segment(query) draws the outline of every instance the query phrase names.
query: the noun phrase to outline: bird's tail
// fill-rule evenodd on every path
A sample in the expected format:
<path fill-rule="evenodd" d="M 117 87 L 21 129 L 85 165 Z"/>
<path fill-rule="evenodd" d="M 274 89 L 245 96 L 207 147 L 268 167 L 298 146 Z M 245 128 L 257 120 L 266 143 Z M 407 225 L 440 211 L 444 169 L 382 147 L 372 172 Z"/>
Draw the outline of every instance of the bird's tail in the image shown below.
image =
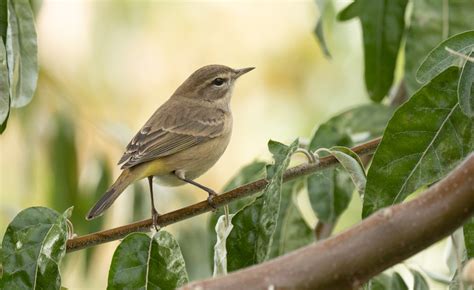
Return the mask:
<path fill-rule="evenodd" d="M 130 170 L 126 169 L 121 174 L 114 183 L 91 209 L 87 215 L 85 219 L 89 220 L 93 219 L 103 214 L 104 211 L 107 210 L 118 197 L 131 183 L 135 181 L 134 175 L 131 174 Z"/>

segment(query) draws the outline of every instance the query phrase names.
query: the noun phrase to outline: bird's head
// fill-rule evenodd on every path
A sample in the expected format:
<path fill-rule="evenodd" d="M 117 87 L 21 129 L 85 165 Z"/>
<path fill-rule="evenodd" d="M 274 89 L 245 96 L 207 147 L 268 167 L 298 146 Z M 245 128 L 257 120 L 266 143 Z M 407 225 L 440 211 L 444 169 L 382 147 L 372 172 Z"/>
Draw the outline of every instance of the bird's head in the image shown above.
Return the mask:
<path fill-rule="evenodd" d="M 201 100 L 211 102 L 219 100 L 230 99 L 234 84 L 237 79 L 244 74 L 254 69 L 254 67 L 250 67 L 239 69 L 235 69 L 222 65 L 207 65 L 197 70 L 189 76 L 179 88 L 175 92 L 174 96 Z"/>

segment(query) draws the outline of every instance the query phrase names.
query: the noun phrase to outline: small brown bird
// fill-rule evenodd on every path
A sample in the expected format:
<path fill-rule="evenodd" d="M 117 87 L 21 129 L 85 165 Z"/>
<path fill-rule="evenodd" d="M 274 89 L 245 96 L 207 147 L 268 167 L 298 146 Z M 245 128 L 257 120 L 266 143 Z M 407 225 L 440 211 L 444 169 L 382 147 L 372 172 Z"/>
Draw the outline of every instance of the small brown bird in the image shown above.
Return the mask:
<path fill-rule="evenodd" d="M 152 182 L 154 176 L 159 184 L 173 186 L 189 183 L 204 190 L 209 194 L 208 201 L 212 207 L 212 199 L 216 194 L 213 190 L 193 181 L 214 165 L 224 152 L 229 142 L 232 129 L 232 116 L 230 108 L 230 101 L 235 81 L 241 76 L 255 68 L 234 69 L 221 65 L 208 65 L 197 70 L 181 84 L 171 97 L 161 106 L 155 112 L 130 142 L 118 164 L 122 164 L 123 171 L 115 182 L 92 208 L 86 218 L 90 220 L 101 215 L 131 183 L 144 178 L 148 178 L 150 191 L 153 225 L 157 227 L 156 223 L 158 215 L 154 205 Z"/>

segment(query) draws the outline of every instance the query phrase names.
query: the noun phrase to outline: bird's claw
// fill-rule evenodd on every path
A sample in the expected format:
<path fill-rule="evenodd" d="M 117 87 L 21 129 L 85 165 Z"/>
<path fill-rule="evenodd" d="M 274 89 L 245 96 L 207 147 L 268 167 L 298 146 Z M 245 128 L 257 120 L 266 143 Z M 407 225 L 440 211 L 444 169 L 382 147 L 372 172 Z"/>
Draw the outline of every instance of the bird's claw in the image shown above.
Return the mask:
<path fill-rule="evenodd" d="M 158 217 L 161 215 L 154 209 L 152 209 L 152 223 L 153 223 L 152 225 L 154 229 L 158 232 L 161 228 L 158 224 Z"/>
<path fill-rule="evenodd" d="M 216 192 L 212 191 L 210 192 L 209 193 L 209 197 L 208 195 L 207 201 L 209 205 L 209 206 L 213 208 L 213 210 L 214 212 L 217 208 L 213 201 L 213 200 L 218 194 Z"/>

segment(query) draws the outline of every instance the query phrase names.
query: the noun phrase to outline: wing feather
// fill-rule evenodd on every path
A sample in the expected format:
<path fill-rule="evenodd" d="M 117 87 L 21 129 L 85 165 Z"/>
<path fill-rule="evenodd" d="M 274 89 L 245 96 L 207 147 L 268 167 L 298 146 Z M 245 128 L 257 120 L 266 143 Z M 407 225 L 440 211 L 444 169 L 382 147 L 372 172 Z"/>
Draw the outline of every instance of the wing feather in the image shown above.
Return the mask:
<path fill-rule="evenodd" d="M 177 103 L 170 100 L 157 110 L 143 127 L 134 137 L 128 145 L 123 155 L 118 164 L 123 164 L 121 168 L 124 169 L 130 168 L 145 162 L 174 154 L 211 139 L 219 136 L 225 132 L 226 112 L 222 110 L 214 108 L 205 108 L 193 106 L 188 106 L 180 110 L 176 110 Z"/>

